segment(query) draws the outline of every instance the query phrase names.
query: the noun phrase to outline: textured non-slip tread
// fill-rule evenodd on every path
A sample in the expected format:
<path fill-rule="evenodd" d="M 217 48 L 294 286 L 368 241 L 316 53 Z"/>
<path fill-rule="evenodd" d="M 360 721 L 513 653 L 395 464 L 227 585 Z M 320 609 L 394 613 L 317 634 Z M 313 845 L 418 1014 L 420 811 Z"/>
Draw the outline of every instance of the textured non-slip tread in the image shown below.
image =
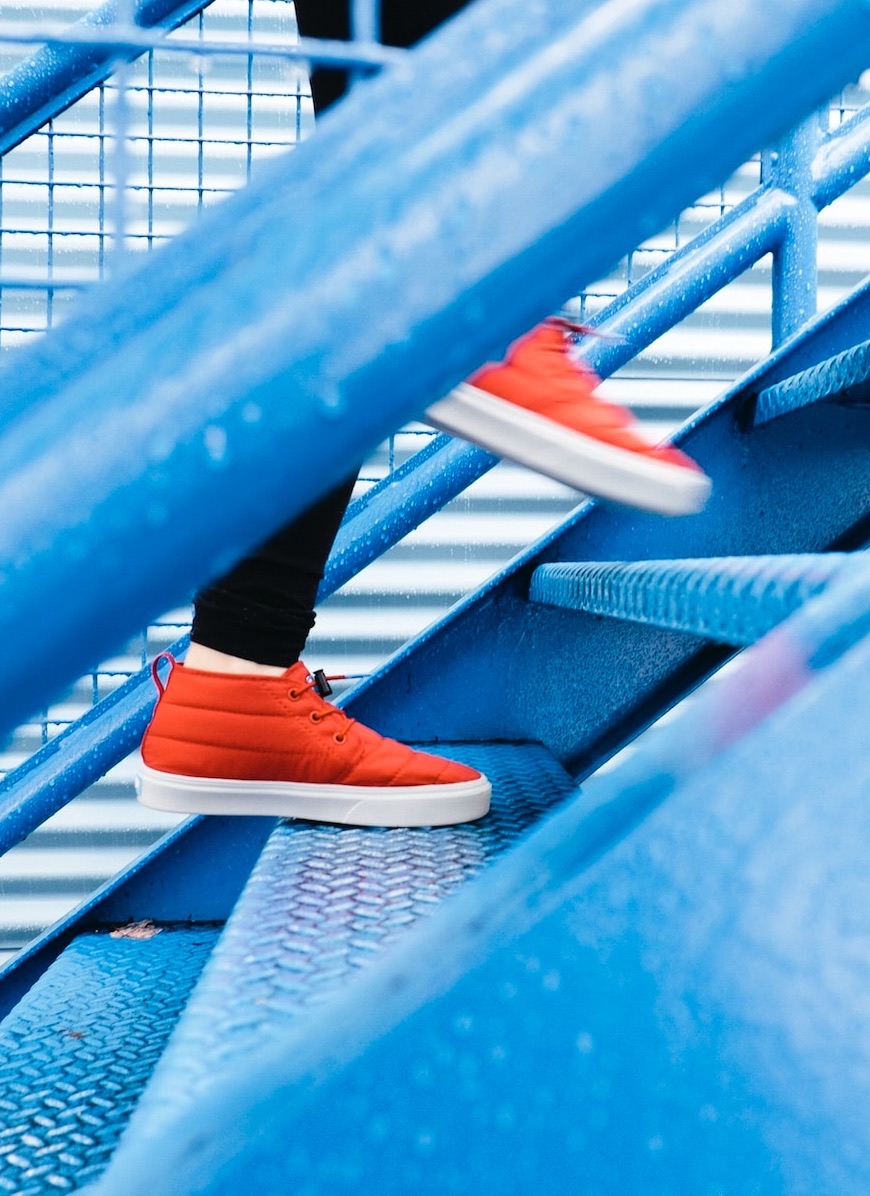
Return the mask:
<path fill-rule="evenodd" d="M 576 790 L 574 783 L 546 749 L 538 745 L 438 745 L 436 750 L 486 772 L 493 784 L 492 812 L 479 822 L 433 829 L 383 829 L 340 827 L 300 822 L 279 823 L 256 866 L 142 1100 L 136 1116 L 167 1125 L 224 1074 L 302 1015 L 307 1008 L 330 995 L 449 895 L 517 841 L 535 822 Z"/>
<path fill-rule="evenodd" d="M 758 426 L 788 414 L 797 409 L 819 402 L 851 403 L 864 406 L 870 404 L 870 341 L 865 341 L 766 388 L 759 393 L 755 401 L 754 424 Z"/>
<path fill-rule="evenodd" d="M 74 940 L 0 1025 L 0 1192 L 20 1196 L 75 1191 L 87 1185 L 102 1172 L 219 933 L 216 927 L 172 927 L 160 927 L 147 938 L 114 937 L 108 931 L 85 934 Z"/>
<path fill-rule="evenodd" d="M 529 593 L 532 602 L 669 629 L 733 645 L 748 645 L 757 641 L 809 599 L 822 591 L 853 565 L 854 553 L 810 553 L 628 562 L 566 562 L 542 565 L 533 572 Z"/>

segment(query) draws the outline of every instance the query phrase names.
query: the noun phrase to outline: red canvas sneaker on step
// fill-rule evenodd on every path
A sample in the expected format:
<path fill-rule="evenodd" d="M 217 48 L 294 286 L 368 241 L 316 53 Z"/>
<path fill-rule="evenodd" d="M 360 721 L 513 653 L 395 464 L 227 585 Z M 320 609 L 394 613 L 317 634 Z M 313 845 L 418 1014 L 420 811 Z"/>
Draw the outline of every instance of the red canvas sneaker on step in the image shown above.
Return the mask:
<path fill-rule="evenodd" d="M 376 733 L 324 700 L 302 661 L 278 677 L 197 671 L 175 663 L 165 687 L 158 674 L 159 656 L 151 668 L 161 696 L 143 741 L 139 801 L 155 809 L 202 814 L 267 815 L 366 826 L 397 827 L 448 825 L 478 819 L 489 810 L 491 786 L 484 776 L 470 767 L 410 748 Z"/>
<path fill-rule="evenodd" d="M 428 423 L 594 496 L 662 514 L 688 514 L 701 510 L 710 494 L 711 482 L 693 461 L 674 447 L 654 445 L 646 438 L 637 420 L 627 410 L 596 397 L 594 391 L 601 380 L 569 357 L 565 328 L 554 321 L 541 325 L 513 345 L 502 364 L 488 365 L 425 412 Z"/>

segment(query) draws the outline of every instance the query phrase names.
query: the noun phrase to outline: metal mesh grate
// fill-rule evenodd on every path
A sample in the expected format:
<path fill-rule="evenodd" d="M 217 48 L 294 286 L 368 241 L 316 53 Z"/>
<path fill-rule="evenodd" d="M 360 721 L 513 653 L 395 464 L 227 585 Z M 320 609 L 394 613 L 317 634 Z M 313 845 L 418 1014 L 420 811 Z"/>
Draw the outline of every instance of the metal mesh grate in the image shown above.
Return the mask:
<path fill-rule="evenodd" d="M 196 55 L 160 49 L 147 52 L 12 150 L 0 161 L 0 347 L 6 349 L 41 333 L 63 315 L 78 290 L 106 274 L 116 257 L 143 252 L 186 227 L 203 208 L 249 180 L 257 162 L 298 142 L 314 123 L 306 74 L 289 58 L 211 52 Z M 297 42 L 293 5 L 285 0 L 215 0 L 204 12 L 167 37 L 167 42 L 196 38 L 203 44 L 246 41 L 278 48 Z M 90 10 L 91 3 L 44 6 L 41 16 L 53 28 Z M 8 70 L 21 55 L 19 46 L 0 65 Z"/>

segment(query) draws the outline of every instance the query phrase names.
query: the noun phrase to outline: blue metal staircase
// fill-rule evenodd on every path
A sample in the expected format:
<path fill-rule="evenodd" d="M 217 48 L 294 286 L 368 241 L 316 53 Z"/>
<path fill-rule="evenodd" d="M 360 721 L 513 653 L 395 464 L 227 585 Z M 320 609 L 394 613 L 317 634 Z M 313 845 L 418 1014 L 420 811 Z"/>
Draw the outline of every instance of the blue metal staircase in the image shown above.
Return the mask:
<path fill-rule="evenodd" d="M 580 348 L 605 376 L 765 252 L 775 253 L 776 350 L 680 432 L 680 441 L 715 479 L 709 509 L 679 522 L 586 503 L 352 691 L 347 709 L 386 732 L 470 761 L 494 780 L 494 811 L 481 823 L 435 830 L 361 830 L 257 819 L 191 819 L 36 942 L 0 973 L 0 1192 L 90 1191 L 106 1196 L 314 1192 L 867 1193 L 870 1163 L 866 1118 L 868 757 L 861 714 L 868 683 L 870 489 L 869 284 L 811 319 L 812 216 L 870 166 L 867 115 L 817 145 L 801 124 L 758 192 L 613 304 L 599 324 L 632 340 L 592 339 Z M 0 488 L 10 514 L 0 544 L 9 566 L 0 595 L 9 666 L 0 688 L 7 726 L 102 649 L 295 509 L 400 421 L 566 294 L 568 276 L 587 280 L 760 144 L 778 136 L 865 63 L 870 10 L 856 0 L 590 5 L 484 0 L 379 79 L 357 89 L 319 135 L 142 267 L 103 285 L 53 334 L 6 361 Z M 153 701 L 141 675 L 44 748 L 2 787 L 0 847 L 9 848 L 132 747 Z M 440 437 L 351 507 L 323 586 L 328 593 L 491 466 L 490 456 Z M 460 78 L 470 89 L 468 119 L 431 119 Z M 625 144 L 600 128 L 602 95 L 625 106 Z M 409 120 L 358 125 L 364 95 Z M 419 285 L 416 272 L 442 259 L 445 240 L 464 261 Z M 579 134 L 589 181 L 568 179 L 565 164 Z M 239 484 L 239 507 L 214 524 L 215 496 Z M 292 197 L 297 245 L 276 225 Z M 142 554 L 118 578 L 120 555 L 133 537 Z M 23 623 L 53 614 L 44 644 Z M 369 296 L 371 323 L 344 321 Z M 119 368 L 133 379 L 123 405 L 116 394 Z M 94 472 L 93 437 L 106 452 L 106 471 Z M 316 472 L 305 443 L 324 445 Z"/>

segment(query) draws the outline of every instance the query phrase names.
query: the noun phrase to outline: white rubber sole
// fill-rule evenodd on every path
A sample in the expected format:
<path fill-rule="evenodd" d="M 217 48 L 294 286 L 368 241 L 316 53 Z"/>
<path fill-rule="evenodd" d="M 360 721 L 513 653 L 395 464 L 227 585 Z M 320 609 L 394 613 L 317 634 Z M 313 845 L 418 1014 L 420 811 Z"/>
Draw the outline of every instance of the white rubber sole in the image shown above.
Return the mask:
<path fill-rule="evenodd" d="M 498 398 L 464 382 L 443 399 L 430 406 L 424 418 L 436 428 L 466 440 L 588 494 L 644 510 L 667 515 L 686 515 L 702 510 L 711 492 L 711 480 L 702 472 L 644 458 L 559 425 L 552 420 Z"/>
<path fill-rule="evenodd" d="M 137 797 L 141 804 L 157 810 L 194 814 L 271 816 L 360 826 L 409 827 L 453 825 L 482 818 L 490 808 L 491 785 L 486 778 L 451 784 L 384 788 L 284 782 L 238 781 L 193 777 L 156 771 L 141 764 Z"/>

